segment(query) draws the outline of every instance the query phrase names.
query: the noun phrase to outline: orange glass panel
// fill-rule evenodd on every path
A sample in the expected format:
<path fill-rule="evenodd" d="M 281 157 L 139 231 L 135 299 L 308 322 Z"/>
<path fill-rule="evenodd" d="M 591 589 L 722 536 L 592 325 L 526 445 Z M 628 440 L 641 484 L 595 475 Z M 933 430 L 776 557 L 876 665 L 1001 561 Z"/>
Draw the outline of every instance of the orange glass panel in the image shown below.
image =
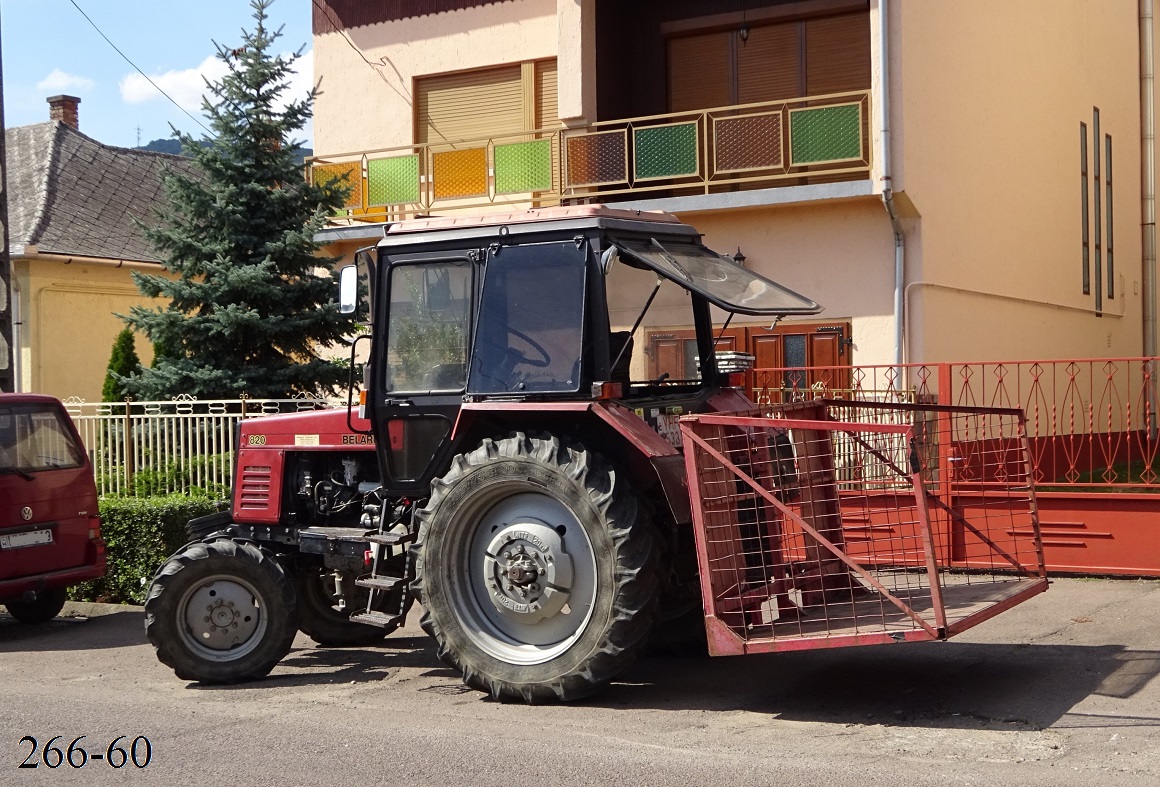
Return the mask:
<path fill-rule="evenodd" d="M 312 170 L 313 182 L 319 186 L 335 180 L 339 184 L 348 186 L 350 191 L 343 208 L 361 208 L 363 201 L 363 182 L 360 162 L 348 162 L 346 163 L 313 165 Z"/>
<path fill-rule="evenodd" d="M 486 196 L 488 183 L 487 148 L 482 147 L 433 153 L 432 158 L 432 170 L 434 193 L 435 199 L 463 198 L 467 197 Z"/>

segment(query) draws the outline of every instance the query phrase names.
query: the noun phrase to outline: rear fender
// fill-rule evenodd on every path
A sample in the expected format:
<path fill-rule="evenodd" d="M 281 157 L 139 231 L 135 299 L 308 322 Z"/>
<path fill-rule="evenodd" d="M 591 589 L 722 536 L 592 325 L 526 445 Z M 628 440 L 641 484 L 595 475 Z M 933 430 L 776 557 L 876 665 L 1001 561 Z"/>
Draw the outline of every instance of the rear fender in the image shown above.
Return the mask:
<path fill-rule="evenodd" d="M 634 487 L 660 504 L 659 498 L 663 498 L 672 524 L 683 525 L 691 522 L 689 494 L 682 454 L 630 409 L 614 402 L 483 402 L 464 404 L 452 432 L 458 450 L 467 450 L 483 437 L 515 431 L 534 432 L 539 430 L 577 436 L 589 447 L 600 452 L 613 462 L 627 469 Z"/>

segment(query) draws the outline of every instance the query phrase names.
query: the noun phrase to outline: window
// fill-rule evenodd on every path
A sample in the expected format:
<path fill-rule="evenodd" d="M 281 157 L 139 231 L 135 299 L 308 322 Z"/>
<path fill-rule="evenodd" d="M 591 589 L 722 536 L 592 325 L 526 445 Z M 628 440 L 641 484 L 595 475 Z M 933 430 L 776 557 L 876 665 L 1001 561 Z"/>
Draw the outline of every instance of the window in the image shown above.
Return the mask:
<path fill-rule="evenodd" d="M 870 23 L 867 11 L 787 22 L 746 26 L 744 39 L 737 29 L 671 37 L 668 42 L 669 110 L 677 112 L 869 89 L 871 85 Z"/>
<path fill-rule="evenodd" d="M 519 247 L 499 247 L 489 251 L 473 353 L 469 388 L 472 393 L 529 393 L 574 392 L 579 388 L 580 363 L 583 344 L 586 245 L 580 248 L 574 243 L 549 243 Z"/>
<path fill-rule="evenodd" d="M 471 296 L 471 267 L 466 261 L 450 261 L 429 264 L 397 266 L 391 272 L 390 284 L 391 300 L 387 333 L 386 391 L 393 392 L 461 391 L 466 381 L 466 356 Z"/>
<path fill-rule="evenodd" d="M 26 473 L 80 467 L 84 461 L 83 450 L 75 441 L 70 430 L 63 420 L 65 416 L 56 408 L 33 404 L 18 404 L 0 408 L 0 472 L 15 471 Z"/>
<path fill-rule="evenodd" d="M 556 62 L 554 58 L 466 72 L 417 78 L 416 82 L 415 139 L 417 144 L 444 143 L 518 135 L 536 129 L 552 128 L 558 125 Z"/>

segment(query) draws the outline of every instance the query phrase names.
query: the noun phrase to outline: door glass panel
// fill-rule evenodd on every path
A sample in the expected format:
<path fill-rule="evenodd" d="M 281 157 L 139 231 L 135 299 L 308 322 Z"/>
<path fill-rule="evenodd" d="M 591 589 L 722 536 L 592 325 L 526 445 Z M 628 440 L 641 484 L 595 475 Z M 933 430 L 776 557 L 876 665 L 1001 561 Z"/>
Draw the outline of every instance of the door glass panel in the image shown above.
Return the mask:
<path fill-rule="evenodd" d="M 807 365 L 806 350 L 806 337 L 801 334 L 786 334 L 784 338 L 784 362 L 787 369 L 784 374 L 784 388 L 801 388 L 805 386 L 806 380 L 804 369 Z"/>
<path fill-rule="evenodd" d="M 387 340 L 386 390 L 391 393 L 418 393 L 432 391 L 461 391 L 466 381 L 466 356 L 471 288 L 471 268 L 467 262 L 453 262 L 398 266 L 392 270 L 390 285 L 391 298 Z"/>
<path fill-rule="evenodd" d="M 388 423 L 389 450 L 388 455 L 391 466 L 391 477 L 398 481 L 412 481 L 420 478 L 435 454 L 450 432 L 450 422 L 445 418 L 438 416 L 423 416 L 391 419 Z"/>

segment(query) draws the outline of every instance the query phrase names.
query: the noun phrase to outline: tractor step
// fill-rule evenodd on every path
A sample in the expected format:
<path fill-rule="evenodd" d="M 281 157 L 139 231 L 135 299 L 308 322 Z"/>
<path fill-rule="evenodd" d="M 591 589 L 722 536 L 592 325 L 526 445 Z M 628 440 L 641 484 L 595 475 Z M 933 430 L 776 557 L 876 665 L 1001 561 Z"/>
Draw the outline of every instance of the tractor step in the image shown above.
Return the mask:
<path fill-rule="evenodd" d="M 368 588 L 379 591 L 388 592 L 394 589 L 406 581 L 403 577 L 362 577 L 355 580 L 356 586 Z"/>
<path fill-rule="evenodd" d="M 350 616 L 349 620 L 353 622 L 376 626 L 392 631 L 400 626 L 403 621 L 403 617 L 399 615 L 393 615 L 376 611 L 370 611 L 356 614 Z"/>
<path fill-rule="evenodd" d="M 393 546 L 407 543 L 414 540 L 414 535 L 410 533 L 400 533 L 389 532 L 385 533 L 378 533 L 367 535 L 364 537 L 367 542 L 380 545 Z"/>

